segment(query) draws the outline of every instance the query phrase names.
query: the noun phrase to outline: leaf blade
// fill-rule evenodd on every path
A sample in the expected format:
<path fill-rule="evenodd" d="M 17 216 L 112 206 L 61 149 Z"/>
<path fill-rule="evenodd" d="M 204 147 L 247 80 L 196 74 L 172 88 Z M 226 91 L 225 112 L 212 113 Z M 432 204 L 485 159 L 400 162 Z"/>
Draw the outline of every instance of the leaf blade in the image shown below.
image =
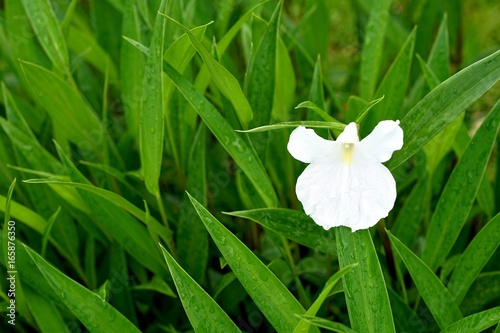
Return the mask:
<path fill-rule="evenodd" d="M 449 292 L 439 279 L 427 265 L 405 246 L 402 242 L 389 232 L 388 233 L 394 248 L 400 256 L 408 269 L 422 297 L 435 319 L 441 330 L 457 321 L 462 319 L 462 315 L 458 307 Z"/>
<path fill-rule="evenodd" d="M 377 332 L 395 332 L 395 329 L 388 294 L 381 268 L 369 230 L 360 230 L 353 233 L 348 227 L 339 227 L 335 228 L 336 234 L 338 255 L 340 267 L 346 267 L 357 262 L 360 265 L 354 269 L 343 277 L 343 285 L 352 329 L 361 333 L 366 332 L 374 333 Z"/>
<path fill-rule="evenodd" d="M 419 150 L 443 128 L 454 119 L 493 85 L 500 79 L 500 51 L 498 51 L 471 65 L 459 72 L 440 84 L 411 109 L 409 113 L 402 119 L 400 125 L 403 129 L 405 133 L 406 143 L 400 151 L 396 151 L 387 165 L 390 170 L 394 169 L 413 155 Z"/>
<path fill-rule="evenodd" d="M 478 191 L 480 182 L 485 171 L 500 125 L 500 100 L 490 112 L 470 142 L 461 158 L 452 173 L 441 196 L 430 223 L 422 253 L 422 259 L 431 269 L 435 270 L 447 256 L 467 219 L 468 215 Z"/>
<path fill-rule="evenodd" d="M 198 285 L 194 279 L 190 277 L 167 251 L 161 247 L 165 260 L 167 263 L 181 300 L 184 308 L 193 327 L 196 332 L 241 332 L 238 328 L 220 306 L 204 291 L 202 287 Z M 204 310 L 199 312 L 200 307 Z"/>
<path fill-rule="evenodd" d="M 221 252 L 237 277 L 257 305 L 278 332 L 291 332 L 300 320 L 293 314 L 298 314 L 303 315 L 305 311 L 300 304 L 273 273 L 237 238 L 228 230 L 193 198 L 189 197 L 194 206 L 199 216 Z"/>

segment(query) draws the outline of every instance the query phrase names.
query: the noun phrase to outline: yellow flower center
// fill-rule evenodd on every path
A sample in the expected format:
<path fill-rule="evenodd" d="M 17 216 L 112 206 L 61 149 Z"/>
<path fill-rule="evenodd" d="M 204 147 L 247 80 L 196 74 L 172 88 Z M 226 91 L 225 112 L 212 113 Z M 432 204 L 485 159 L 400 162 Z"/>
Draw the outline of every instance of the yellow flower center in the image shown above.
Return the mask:
<path fill-rule="evenodd" d="M 345 142 L 343 145 L 344 163 L 348 165 L 350 163 L 352 156 L 354 145 L 353 143 Z"/>

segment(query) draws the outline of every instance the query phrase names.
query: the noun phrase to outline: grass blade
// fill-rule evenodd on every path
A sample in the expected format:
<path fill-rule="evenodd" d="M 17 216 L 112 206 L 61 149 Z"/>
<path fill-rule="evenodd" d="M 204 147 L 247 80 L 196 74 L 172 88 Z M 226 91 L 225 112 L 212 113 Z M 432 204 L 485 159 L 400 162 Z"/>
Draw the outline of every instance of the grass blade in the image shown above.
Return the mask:
<path fill-rule="evenodd" d="M 26 0 L 22 0 L 26 13 L 42 47 L 52 62 L 55 68 L 61 73 L 69 73 L 69 61 L 67 48 L 63 34 L 60 26 L 51 7 L 50 0 L 44 0 L 34 1 Z"/>
<path fill-rule="evenodd" d="M 176 243 L 178 251 L 179 261 L 193 279 L 199 283 L 203 280 L 207 267 L 209 255 L 208 235 L 204 226 L 196 216 L 196 212 L 185 193 L 181 206 L 181 218 L 177 226 L 177 234 Z M 204 206 L 208 205 L 205 193 L 207 187 L 206 172 L 206 126 L 201 123 L 192 144 L 188 166 L 186 191 L 192 194 Z"/>
<path fill-rule="evenodd" d="M 435 319 L 441 329 L 443 329 L 457 321 L 462 319 L 462 315 L 458 307 L 450 293 L 431 269 L 412 252 L 398 239 L 390 233 L 389 234 L 393 246 L 402 259 L 411 275 L 416 286 L 425 302 Z"/>
<path fill-rule="evenodd" d="M 29 256 L 50 286 L 60 299 L 60 302 L 64 303 L 73 314 L 92 332 L 141 332 L 132 324 L 120 313 L 96 294 L 79 284 L 62 273 L 52 266 L 31 249 L 24 245 Z"/>
<path fill-rule="evenodd" d="M 479 274 L 481 270 L 495 252 L 499 245 L 500 233 L 500 214 L 497 214 L 492 220 L 488 222 L 474 238 L 462 255 L 453 272 L 448 285 L 449 292 L 453 296 L 457 303 L 461 303 L 471 285 Z"/>
<path fill-rule="evenodd" d="M 275 86 L 276 72 L 277 41 L 282 5 L 282 1 L 279 1 L 270 20 L 269 24 L 256 48 L 250 61 L 245 84 L 245 89 L 247 93 L 249 103 L 255 112 L 251 125 L 252 127 L 266 125 L 270 123 Z"/>
<path fill-rule="evenodd" d="M 357 331 L 353 330 L 350 328 L 340 323 L 335 322 L 331 321 L 325 319 L 312 316 L 308 316 L 304 315 L 305 316 L 299 316 L 301 319 L 315 326 L 326 329 L 326 330 L 331 331 L 342 333 L 357 333 Z"/>
<path fill-rule="evenodd" d="M 198 285 L 194 279 L 190 277 L 167 251 L 162 246 L 161 248 L 165 259 L 167 263 L 181 300 L 184 308 L 195 331 L 200 333 L 209 332 L 241 332 L 220 306 L 204 291 L 202 287 Z"/>
<path fill-rule="evenodd" d="M 254 209 L 256 210 L 239 211 L 231 212 L 225 214 L 253 220 L 261 225 L 278 233 L 291 240 L 315 250 L 336 256 L 337 252 L 333 231 L 328 231 L 319 226 L 308 216 L 304 213 L 296 210 L 280 209 Z"/>
<path fill-rule="evenodd" d="M 277 197 L 267 174 L 261 162 L 256 155 L 254 151 L 231 127 L 221 114 L 195 89 L 191 83 L 167 63 L 164 63 L 164 70 L 187 100 L 192 105 L 219 142 L 233 158 L 237 164 L 247 176 L 265 203 L 270 207 L 276 206 L 277 202 Z"/>
<path fill-rule="evenodd" d="M 500 100 L 490 112 L 470 142 L 451 175 L 441 196 L 430 223 L 422 253 L 422 259 L 433 271 L 441 264 L 448 254 L 459 235 L 460 231 L 467 219 L 470 210 L 474 202 L 479 186 L 487 165 L 493 146 L 495 142 L 500 124 Z"/>
<path fill-rule="evenodd" d="M 128 42 L 124 39 L 121 44 L 121 56 L 120 60 L 121 82 L 121 93 L 128 130 L 134 138 L 138 137 L 140 118 L 140 107 L 142 87 L 144 75 L 144 66 L 145 62 L 143 54 Z M 134 0 L 127 0 L 124 7 L 123 16 L 122 35 L 129 37 L 140 42 L 141 38 L 140 23 L 136 6 Z"/>
<path fill-rule="evenodd" d="M 352 329 L 361 333 L 366 332 L 374 333 L 377 332 L 395 332 L 394 323 L 387 291 L 381 268 L 369 230 L 360 230 L 354 233 L 347 227 L 335 228 L 339 263 L 342 268 L 356 263 L 360 264 L 343 277 L 343 281 L 344 291 Z"/>
<path fill-rule="evenodd" d="M 87 104 L 79 92 L 56 75 L 42 67 L 28 62 L 22 62 L 21 65 L 26 78 L 30 83 L 33 91 L 37 92 L 35 100 L 48 112 L 55 126 L 72 142 L 78 146 L 80 154 L 84 155 L 93 152 L 98 153 L 104 142 L 104 131 L 95 113 Z"/>
<path fill-rule="evenodd" d="M 167 18 L 178 25 L 188 36 L 192 44 L 201 56 L 211 75 L 213 81 L 224 96 L 230 100 L 244 129 L 253 117 L 252 109 L 241 88 L 236 78 L 224 67 L 215 60 L 188 28 L 171 18 L 167 16 Z"/>
<path fill-rule="evenodd" d="M 307 333 L 310 327 L 310 323 L 315 323 L 308 320 L 304 319 L 304 317 L 313 318 L 317 313 L 323 303 L 330 294 L 332 290 L 344 275 L 351 271 L 358 264 L 353 264 L 345 267 L 340 270 L 329 278 L 323 289 L 318 297 L 307 311 L 305 316 L 303 316 L 301 321 L 294 330 L 294 333 L 301 333 L 299 332 Z M 319 325 L 314 324 L 318 327 Z"/>
<path fill-rule="evenodd" d="M 140 109 L 140 153 L 142 169 L 146 186 L 149 192 L 158 197 L 159 195 L 159 180 L 163 153 L 164 131 L 164 109 L 162 67 L 163 67 L 163 49 L 165 26 L 165 21 L 160 14 L 165 12 L 166 8 L 166 0 L 162 0 L 158 12 L 144 72 L 143 91 Z"/>
<path fill-rule="evenodd" d="M 299 321 L 295 314 L 304 315 L 305 311 L 300 304 L 281 282 L 241 241 L 228 230 L 203 207 L 195 199 L 190 196 L 190 199 L 203 223 L 226 260 L 241 283 L 245 288 L 256 304 L 276 330 L 279 332 L 292 332 Z"/>
<path fill-rule="evenodd" d="M 408 159 L 418 151 L 447 125 L 490 88 L 494 84 L 499 80 L 500 76 L 500 50 L 469 66 L 442 83 L 421 100 L 401 121 L 401 126 L 404 130 L 406 141 L 401 151 L 396 151 L 387 165 L 389 169 L 393 169 Z"/>
<path fill-rule="evenodd" d="M 416 36 L 416 28 L 410 34 L 384 77 L 374 96 L 379 98 L 384 95 L 386 98 L 375 105 L 365 119 L 365 123 L 369 126 L 360 126 L 363 130 L 364 134 L 369 134 L 379 121 L 390 119 L 395 120 L 399 119 L 403 105 L 409 80 L 410 73 Z"/>
<path fill-rule="evenodd" d="M 290 122 L 286 122 L 269 125 L 262 126 L 254 128 L 247 130 L 237 130 L 237 132 L 250 133 L 255 133 L 276 130 L 284 128 L 292 128 L 300 126 L 305 126 L 309 128 L 320 128 L 331 129 L 335 131 L 340 131 L 340 132 L 344 129 L 346 125 L 336 121 L 335 122 L 313 121 L 292 121 Z"/>
<path fill-rule="evenodd" d="M 500 307 L 496 307 L 469 316 L 462 319 L 447 327 L 439 333 L 477 333 L 482 332 L 492 326 L 500 322 Z"/>
<path fill-rule="evenodd" d="M 27 304 L 33 317 L 41 332 L 44 333 L 63 332 L 67 331 L 67 327 L 63 318 L 60 313 L 58 308 L 54 304 L 54 303 L 41 296 L 39 293 L 24 285 L 23 289 L 27 302 Z"/>
<path fill-rule="evenodd" d="M 380 1 L 374 1 L 370 11 L 370 17 L 365 29 L 365 33 L 361 55 L 360 80 L 360 96 L 366 100 L 371 100 L 374 91 L 377 84 L 380 68 L 385 35 L 387 25 L 389 17 L 388 9 L 391 1 L 387 0 Z"/>

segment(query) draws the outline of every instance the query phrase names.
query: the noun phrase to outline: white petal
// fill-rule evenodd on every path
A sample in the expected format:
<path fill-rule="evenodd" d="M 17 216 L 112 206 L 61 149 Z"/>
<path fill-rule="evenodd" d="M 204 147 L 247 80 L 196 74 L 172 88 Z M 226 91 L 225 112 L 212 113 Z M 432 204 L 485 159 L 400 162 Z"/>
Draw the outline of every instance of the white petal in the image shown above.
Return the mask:
<path fill-rule="evenodd" d="M 303 126 L 299 126 L 292 132 L 287 146 L 288 150 L 293 157 L 298 160 L 306 163 L 310 163 L 314 160 L 320 159 L 329 153 L 334 142 L 335 141 L 326 140 L 317 135 L 312 129 L 307 129 Z"/>
<path fill-rule="evenodd" d="M 316 223 L 327 229 L 340 225 L 350 227 L 354 231 L 368 228 L 374 225 L 382 218 L 386 217 L 394 205 L 396 197 L 396 185 L 394 179 L 388 169 L 370 155 L 364 153 L 358 145 L 354 145 L 350 163 L 345 163 L 342 157 L 342 143 L 336 142 L 334 152 L 329 158 L 317 163 L 313 163 L 307 167 L 298 179 L 296 187 L 297 196 L 302 203 L 306 213 L 311 216 Z"/>
<path fill-rule="evenodd" d="M 403 144 L 403 131 L 399 125 L 399 121 L 386 120 L 378 123 L 372 132 L 361 141 L 359 145 L 368 153 L 370 154 L 380 162 L 384 162 L 390 159 L 393 152 L 402 148 Z"/>
<path fill-rule="evenodd" d="M 347 125 L 342 133 L 338 136 L 337 141 L 351 143 L 355 143 L 359 142 L 358 129 L 356 123 L 352 122 Z"/>

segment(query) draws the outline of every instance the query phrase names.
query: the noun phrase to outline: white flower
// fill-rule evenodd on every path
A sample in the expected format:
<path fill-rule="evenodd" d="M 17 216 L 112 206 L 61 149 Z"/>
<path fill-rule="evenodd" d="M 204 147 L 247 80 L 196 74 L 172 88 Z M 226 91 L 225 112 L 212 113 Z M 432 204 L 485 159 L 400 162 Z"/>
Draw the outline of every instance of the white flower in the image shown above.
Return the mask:
<path fill-rule="evenodd" d="M 302 202 L 305 212 L 319 225 L 326 229 L 336 226 L 346 226 L 351 228 L 352 232 L 373 226 L 382 218 L 386 217 L 394 205 L 396 197 L 396 184 L 391 172 L 381 163 L 389 160 L 395 150 L 399 150 L 403 145 L 403 132 L 398 121 L 385 120 L 379 123 L 369 135 L 360 142 L 357 132 L 357 126 L 354 122 L 347 125 L 336 141 L 326 140 L 317 135 L 313 130 L 300 126 L 291 133 L 287 149 L 294 158 L 305 163 L 310 163 L 299 177 L 296 186 L 297 197 Z"/>

